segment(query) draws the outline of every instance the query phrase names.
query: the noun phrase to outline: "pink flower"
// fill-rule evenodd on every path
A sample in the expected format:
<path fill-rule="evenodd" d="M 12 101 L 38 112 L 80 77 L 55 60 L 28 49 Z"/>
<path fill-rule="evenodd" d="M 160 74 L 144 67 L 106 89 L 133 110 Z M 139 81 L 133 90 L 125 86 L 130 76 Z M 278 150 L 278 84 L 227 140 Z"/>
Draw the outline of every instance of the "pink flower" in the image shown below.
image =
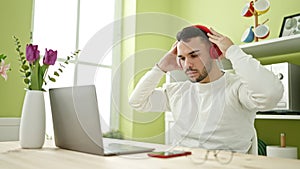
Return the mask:
<path fill-rule="evenodd" d="M 6 65 L 5 64 L 4 59 L 3 61 L 1 61 L 0 70 L 0 74 L 6 81 L 7 79 L 7 72 L 10 68 L 10 64 Z"/>
<path fill-rule="evenodd" d="M 39 59 L 40 55 L 40 51 L 38 49 L 38 45 L 34 45 L 30 44 L 26 46 L 26 59 L 29 63 L 33 63 L 35 61 Z"/>
<path fill-rule="evenodd" d="M 54 65 L 57 59 L 57 51 L 53 51 L 52 49 L 48 50 L 47 49 L 46 47 L 45 51 L 45 55 L 43 61 L 44 64 L 49 65 Z"/>

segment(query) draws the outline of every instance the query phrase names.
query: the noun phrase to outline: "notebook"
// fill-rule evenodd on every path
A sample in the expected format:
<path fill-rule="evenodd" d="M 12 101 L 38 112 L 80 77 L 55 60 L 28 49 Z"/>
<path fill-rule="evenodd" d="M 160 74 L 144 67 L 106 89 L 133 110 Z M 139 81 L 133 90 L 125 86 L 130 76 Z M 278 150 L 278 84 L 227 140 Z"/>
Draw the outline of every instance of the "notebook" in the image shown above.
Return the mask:
<path fill-rule="evenodd" d="M 49 89 L 50 101 L 51 106 L 53 123 L 55 144 L 59 148 L 100 155 L 116 155 L 138 153 L 150 152 L 154 150 L 154 148 L 135 146 L 123 143 L 119 139 L 116 143 L 111 139 L 102 138 L 102 134 L 97 99 L 96 90 L 94 85 L 86 85 L 84 86 L 80 86 L 57 88 L 53 88 Z"/>

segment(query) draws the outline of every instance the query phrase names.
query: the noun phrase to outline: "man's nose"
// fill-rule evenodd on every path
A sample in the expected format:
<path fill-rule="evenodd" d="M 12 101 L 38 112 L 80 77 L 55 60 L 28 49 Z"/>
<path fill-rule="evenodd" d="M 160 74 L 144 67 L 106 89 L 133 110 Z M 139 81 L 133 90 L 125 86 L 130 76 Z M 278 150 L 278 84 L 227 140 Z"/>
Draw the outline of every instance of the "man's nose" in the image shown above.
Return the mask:
<path fill-rule="evenodd" d="M 193 65 L 192 60 L 188 58 L 186 58 L 184 63 L 184 67 L 187 68 L 194 66 Z"/>

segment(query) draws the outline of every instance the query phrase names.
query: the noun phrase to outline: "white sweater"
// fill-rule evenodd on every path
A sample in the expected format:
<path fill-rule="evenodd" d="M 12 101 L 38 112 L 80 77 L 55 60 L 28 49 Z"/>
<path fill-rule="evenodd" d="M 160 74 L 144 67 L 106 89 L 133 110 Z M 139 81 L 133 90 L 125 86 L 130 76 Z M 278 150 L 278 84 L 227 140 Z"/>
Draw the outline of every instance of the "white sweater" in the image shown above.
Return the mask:
<path fill-rule="evenodd" d="M 227 72 L 218 80 L 208 83 L 193 83 L 189 81 L 169 83 L 160 88 L 156 88 L 160 80 L 165 75 L 158 67 L 154 67 L 142 77 L 129 99 L 129 103 L 134 109 L 144 112 L 157 112 L 172 111 L 175 121 L 175 126 L 171 129 L 178 137 L 173 142 L 184 146 L 195 147 L 199 147 L 207 149 L 224 149 L 246 153 L 251 146 L 251 140 L 255 135 L 254 123 L 255 115 L 258 110 L 265 110 L 273 108 L 281 98 L 283 93 L 283 87 L 280 81 L 273 73 L 261 66 L 259 62 L 251 56 L 246 54 L 237 45 L 232 45 L 227 51 L 225 57 L 231 61 L 235 74 Z"/>

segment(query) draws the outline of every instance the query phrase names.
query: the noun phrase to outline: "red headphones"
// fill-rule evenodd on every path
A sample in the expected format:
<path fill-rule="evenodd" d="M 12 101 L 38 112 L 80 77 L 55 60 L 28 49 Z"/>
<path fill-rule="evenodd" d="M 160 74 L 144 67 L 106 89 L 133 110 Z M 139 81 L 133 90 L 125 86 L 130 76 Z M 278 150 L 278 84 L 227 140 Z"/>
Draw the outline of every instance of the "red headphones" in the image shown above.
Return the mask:
<path fill-rule="evenodd" d="M 212 45 L 210 49 L 210 55 L 212 59 L 216 59 L 223 54 L 222 53 L 222 52 L 216 44 L 212 43 Z M 210 30 L 206 27 L 202 25 L 195 25 L 193 26 L 199 29 L 205 33 L 205 34 L 209 33 L 212 34 Z"/>

